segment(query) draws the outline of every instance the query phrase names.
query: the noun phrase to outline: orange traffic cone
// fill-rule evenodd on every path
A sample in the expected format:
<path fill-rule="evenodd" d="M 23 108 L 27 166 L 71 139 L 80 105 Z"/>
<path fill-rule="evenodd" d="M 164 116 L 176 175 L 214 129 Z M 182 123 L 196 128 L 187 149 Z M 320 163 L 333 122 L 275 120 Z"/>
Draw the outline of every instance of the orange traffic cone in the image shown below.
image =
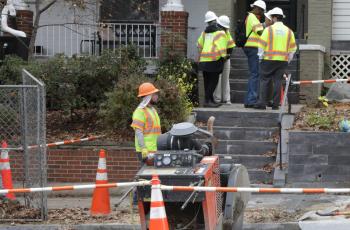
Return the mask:
<path fill-rule="evenodd" d="M 93 195 L 91 210 L 90 209 L 91 215 L 107 215 L 111 213 L 110 202 L 109 189 L 107 188 L 95 188 Z M 106 155 L 105 150 L 101 149 L 99 155 L 99 159 L 97 172 L 96 177 L 96 184 L 103 184 L 108 183 L 106 164 Z"/>
<path fill-rule="evenodd" d="M 12 176 L 10 165 L 9 155 L 8 154 L 8 150 L 5 149 L 9 147 L 8 146 L 7 144 L 4 140 L 1 147 L 4 149 L 1 152 L 1 156 L 0 160 L 2 181 L 2 186 L 3 184 L 4 189 L 13 189 Z M 16 198 L 14 193 L 8 193 L 7 192 L 6 197 L 12 200 L 15 200 Z"/>
<path fill-rule="evenodd" d="M 166 213 L 164 204 L 161 190 L 160 189 L 160 181 L 157 175 L 153 175 L 151 182 L 152 187 L 151 194 L 151 201 L 150 216 L 150 220 L 149 229 L 152 230 L 169 230 L 169 228 Z"/>

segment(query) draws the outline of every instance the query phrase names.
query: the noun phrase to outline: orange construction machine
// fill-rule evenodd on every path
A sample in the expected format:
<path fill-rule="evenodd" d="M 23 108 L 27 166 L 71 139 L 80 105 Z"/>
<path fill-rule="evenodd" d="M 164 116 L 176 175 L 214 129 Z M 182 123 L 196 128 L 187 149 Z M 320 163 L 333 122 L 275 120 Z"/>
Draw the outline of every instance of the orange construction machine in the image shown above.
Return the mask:
<path fill-rule="evenodd" d="M 170 132 L 161 135 L 158 139 L 158 150 L 153 157 L 153 165 L 144 165 L 136 175 L 136 180 L 143 179 L 150 180 L 154 174 L 158 175 L 162 185 L 195 186 L 211 186 L 250 187 L 249 177 L 246 168 L 241 165 L 220 163 L 219 156 L 214 154 L 215 139 L 212 132 L 200 129 L 190 123 L 181 123 L 173 126 Z M 204 229 L 208 230 L 221 229 L 233 229 L 238 230 L 243 228 L 243 216 L 250 194 L 244 193 L 192 192 L 162 191 L 167 216 L 170 229 Z M 138 204 L 142 229 L 145 230 L 149 228 L 149 217 L 151 192 L 149 187 L 138 187 Z M 208 121 L 208 130 L 212 130 L 213 118 Z M 204 139 L 202 134 L 210 138 Z"/>

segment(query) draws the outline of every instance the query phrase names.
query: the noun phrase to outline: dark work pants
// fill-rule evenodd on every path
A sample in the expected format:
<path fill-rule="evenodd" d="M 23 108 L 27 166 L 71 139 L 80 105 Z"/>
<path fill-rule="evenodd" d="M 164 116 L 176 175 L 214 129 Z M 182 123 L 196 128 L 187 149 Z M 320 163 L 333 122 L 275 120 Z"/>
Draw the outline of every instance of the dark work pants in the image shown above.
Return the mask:
<path fill-rule="evenodd" d="M 288 62 L 284 61 L 274 61 L 264 60 L 261 62 L 260 69 L 260 83 L 259 100 L 258 104 L 262 105 L 266 105 L 268 100 L 269 100 L 268 96 L 270 95 L 269 90 L 271 82 L 272 80 L 273 82 L 273 104 L 274 106 L 278 106 L 280 102 L 280 98 L 281 86 L 283 78 L 283 75 L 286 71 L 288 64 Z"/>
<path fill-rule="evenodd" d="M 213 95 L 215 90 L 218 83 L 219 77 L 221 73 L 222 72 L 209 72 L 203 71 L 204 84 L 205 96 L 205 103 L 214 102 L 214 100 Z"/>

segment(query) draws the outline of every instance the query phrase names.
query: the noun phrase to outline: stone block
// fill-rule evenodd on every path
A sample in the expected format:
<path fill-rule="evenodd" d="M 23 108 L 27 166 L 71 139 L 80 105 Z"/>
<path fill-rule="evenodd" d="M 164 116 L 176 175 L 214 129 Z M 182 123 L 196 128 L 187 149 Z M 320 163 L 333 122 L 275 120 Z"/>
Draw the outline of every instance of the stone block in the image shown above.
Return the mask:
<path fill-rule="evenodd" d="M 296 164 L 303 164 L 307 165 L 312 164 L 326 165 L 329 164 L 328 156 L 326 155 L 319 155 L 311 154 L 313 155 L 307 154 L 299 154 L 297 155 L 290 155 L 289 158 L 289 164 L 293 165 Z M 350 156 L 349 159 L 350 161 Z"/>
<path fill-rule="evenodd" d="M 289 140 L 288 151 L 290 155 L 297 154 L 311 154 L 313 153 L 312 148 L 312 144 L 298 144 L 294 142 L 291 142 L 290 138 Z"/>

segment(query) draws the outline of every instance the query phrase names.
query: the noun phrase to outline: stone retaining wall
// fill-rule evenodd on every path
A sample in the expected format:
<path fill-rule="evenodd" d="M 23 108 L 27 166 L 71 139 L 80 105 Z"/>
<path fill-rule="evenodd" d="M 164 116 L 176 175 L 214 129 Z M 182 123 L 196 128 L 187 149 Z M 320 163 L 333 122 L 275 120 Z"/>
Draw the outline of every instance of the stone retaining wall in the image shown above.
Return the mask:
<path fill-rule="evenodd" d="M 289 139 L 288 148 L 289 158 L 287 182 L 289 183 L 300 182 L 342 182 L 350 180 L 350 133 L 330 132 L 315 132 L 289 131 Z"/>

